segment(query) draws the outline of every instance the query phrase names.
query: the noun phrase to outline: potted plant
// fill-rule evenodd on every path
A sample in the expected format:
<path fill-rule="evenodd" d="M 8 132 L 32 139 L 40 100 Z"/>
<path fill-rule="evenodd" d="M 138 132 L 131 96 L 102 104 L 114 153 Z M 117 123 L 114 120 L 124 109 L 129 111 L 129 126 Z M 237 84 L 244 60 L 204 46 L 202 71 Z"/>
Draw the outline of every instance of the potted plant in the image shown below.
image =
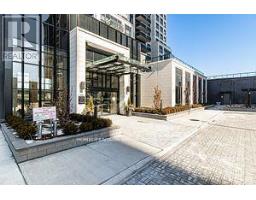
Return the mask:
<path fill-rule="evenodd" d="M 126 115 L 128 116 L 132 116 L 132 111 L 134 111 L 134 107 L 132 103 L 131 104 L 131 100 L 129 96 L 127 104 L 125 107 L 126 111 Z"/>

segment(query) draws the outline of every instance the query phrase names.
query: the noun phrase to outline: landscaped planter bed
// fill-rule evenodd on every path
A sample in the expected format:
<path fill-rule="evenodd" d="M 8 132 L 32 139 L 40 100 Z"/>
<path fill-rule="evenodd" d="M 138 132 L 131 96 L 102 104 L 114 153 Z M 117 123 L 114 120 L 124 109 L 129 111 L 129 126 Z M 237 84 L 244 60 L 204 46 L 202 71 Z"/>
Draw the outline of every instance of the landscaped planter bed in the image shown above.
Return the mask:
<path fill-rule="evenodd" d="M 1 126 L 2 131 L 11 150 L 17 162 L 18 163 L 22 162 L 36 158 L 42 157 L 47 155 L 65 150 L 83 145 L 93 142 L 101 140 L 117 134 L 119 133 L 119 127 L 115 126 L 104 128 L 86 132 L 76 134 L 72 135 L 67 135 L 46 140 L 35 140 L 31 143 L 29 143 L 25 140 L 20 138 L 13 134 L 15 131 L 11 128 L 10 128 L 4 123 L 2 123 Z"/>
<path fill-rule="evenodd" d="M 205 107 L 192 108 L 188 110 L 177 112 L 165 115 L 160 114 L 156 114 L 141 112 L 133 112 L 133 116 L 135 116 L 149 118 L 161 120 L 167 120 L 175 117 L 176 116 L 180 117 L 180 116 L 189 114 L 190 112 L 202 110 L 206 109 L 210 106 L 203 106 Z"/>

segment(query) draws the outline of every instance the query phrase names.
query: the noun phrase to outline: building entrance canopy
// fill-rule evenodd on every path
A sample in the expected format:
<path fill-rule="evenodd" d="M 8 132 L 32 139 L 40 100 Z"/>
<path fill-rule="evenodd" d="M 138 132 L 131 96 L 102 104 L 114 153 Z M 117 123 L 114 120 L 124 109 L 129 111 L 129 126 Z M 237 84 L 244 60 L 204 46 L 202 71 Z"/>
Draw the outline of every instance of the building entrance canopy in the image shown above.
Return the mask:
<path fill-rule="evenodd" d="M 132 59 L 126 57 L 121 55 L 112 55 L 112 56 L 92 62 L 88 62 L 86 68 L 88 71 L 92 72 L 96 72 L 109 74 L 116 75 L 123 75 L 133 73 L 148 72 L 152 70 L 145 64 L 141 64 L 139 61 Z"/>

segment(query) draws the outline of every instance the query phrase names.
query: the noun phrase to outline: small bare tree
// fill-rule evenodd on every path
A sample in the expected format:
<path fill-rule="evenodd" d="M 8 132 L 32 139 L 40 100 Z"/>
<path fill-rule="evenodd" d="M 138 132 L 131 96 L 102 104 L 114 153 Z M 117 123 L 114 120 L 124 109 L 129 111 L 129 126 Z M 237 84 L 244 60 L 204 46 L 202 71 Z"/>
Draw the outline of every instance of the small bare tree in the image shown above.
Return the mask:
<path fill-rule="evenodd" d="M 161 107 L 161 91 L 158 87 L 158 84 L 154 89 L 153 103 L 155 108 L 156 109 L 160 109 Z"/>

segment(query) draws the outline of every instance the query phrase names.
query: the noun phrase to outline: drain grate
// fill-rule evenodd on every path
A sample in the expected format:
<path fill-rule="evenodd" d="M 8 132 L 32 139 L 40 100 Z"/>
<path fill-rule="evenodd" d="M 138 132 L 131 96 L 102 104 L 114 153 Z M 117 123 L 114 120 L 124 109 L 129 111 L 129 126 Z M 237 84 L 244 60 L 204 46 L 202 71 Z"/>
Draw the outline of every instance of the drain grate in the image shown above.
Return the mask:
<path fill-rule="evenodd" d="M 195 119 L 190 119 L 190 121 L 199 121 L 201 120 Z"/>

